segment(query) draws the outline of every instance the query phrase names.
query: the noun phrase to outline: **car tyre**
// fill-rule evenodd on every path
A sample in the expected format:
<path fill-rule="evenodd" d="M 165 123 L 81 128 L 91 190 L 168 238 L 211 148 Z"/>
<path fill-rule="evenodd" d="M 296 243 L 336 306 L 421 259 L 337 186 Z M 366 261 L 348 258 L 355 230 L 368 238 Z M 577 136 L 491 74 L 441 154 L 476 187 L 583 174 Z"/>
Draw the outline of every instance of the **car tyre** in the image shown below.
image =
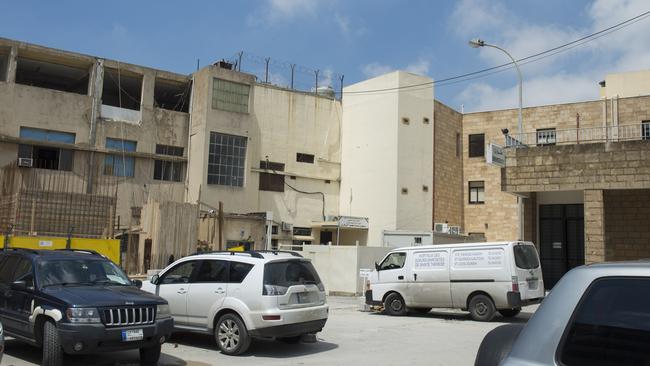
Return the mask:
<path fill-rule="evenodd" d="M 503 309 L 499 310 L 499 312 L 503 317 L 507 318 L 511 318 L 517 316 L 521 311 L 521 309 L 517 308 L 515 309 Z"/>
<path fill-rule="evenodd" d="M 46 321 L 43 325 L 43 339 L 42 343 L 43 347 L 43 353 L 42 366 L 58 366 L 62 365 L 63 351 L 60 341 L 58 331 L 54 323 L 50 321 Z"/>
<path fill-rule="evenodd" d="M 407 314 L 407 310 L 406 305 L 402 297 L 397 293 L 390 293 L 386 298 L 384 302 L 384 308 L 385 312 L 389 315 L 396 316 L 402 316 Z"/>
<path fill-rule="evenodd" d="M 473 320 L 479 321 L 488 322 L 492 320 L 495 316 L 496 310 L 494 303 L 491 298 L 483 294 L 479 294 L 472 297 L 469 303 L 469 311 Z"/>
<path fill-rule="evenodd" d="M 215 340 L 221 352 L 227 355 L 239 355 L 247 351 L 251 343 L 251 339 L 243 322 L 236 314 L 225 314 L 218 319 L 214 331 Z"/>
<path fill-rule="evenodd" d="M 153 366 L 157 364 L 161 354 L 161 345 L 151 347 L 143 348 L 139 348 L 140 358 L 140 365 Z"/>

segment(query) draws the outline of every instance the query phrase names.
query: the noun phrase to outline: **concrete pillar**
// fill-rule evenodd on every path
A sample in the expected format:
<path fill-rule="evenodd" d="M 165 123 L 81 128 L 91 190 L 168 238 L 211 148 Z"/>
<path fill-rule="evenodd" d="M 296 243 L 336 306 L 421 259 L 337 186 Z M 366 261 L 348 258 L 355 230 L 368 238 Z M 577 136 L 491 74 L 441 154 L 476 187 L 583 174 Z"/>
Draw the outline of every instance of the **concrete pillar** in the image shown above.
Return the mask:
<path fill-rule="evenodd" d="M 602 262 L 606 260 L 605 241 L 604 209 L 603 190 L 584 190 L 584 224 L 585 246 L 585 264 L 598 262 Z"/>
<path fill-rule="evenodd" d="M 6 81 L 9 83 L 15 83 L 16 74 L 17 66 L 17 51 L 18 51 L 16 46 L 12 46 L 10 52 L 8 59 L 7 70 L 7 74 Z"/>
<path fill-rule="evenodd" d="M 143 76 L 142 93 L 142 97 L 141 102 L 143 107 L 148 108 L 153 108 L 154 102 L 154 96 L 155 76 L 155 72 L 150 70 L 145 71 Z"/>

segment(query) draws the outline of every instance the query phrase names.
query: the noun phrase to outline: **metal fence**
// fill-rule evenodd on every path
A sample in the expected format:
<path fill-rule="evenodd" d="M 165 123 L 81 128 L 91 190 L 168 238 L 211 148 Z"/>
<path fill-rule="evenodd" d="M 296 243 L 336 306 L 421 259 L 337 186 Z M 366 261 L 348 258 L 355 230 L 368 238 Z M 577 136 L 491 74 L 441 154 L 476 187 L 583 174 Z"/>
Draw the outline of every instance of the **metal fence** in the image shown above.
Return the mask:
<path fill-rule="evenodd" d="M 520 134 L 505 134 L 505 147 L 531 146 L 538 146 L 559 145 L 589 143 L 608 142 L 640 140 L 650 140 L 650 122 L 613 126 L 558 130 L 552 129 L 539 130 L 535 132 Z"/>
<path fill-rule="evenodd" d="M 269 57 L 262 57 L 241 51 L 228 60 L 233 64 L 235 70 L 255 75 L 258 82 L 273 85 L 284 88 L 306 92 L 318 92 L 322 95 L 330 94 L 337 99 L 341 99 L 344 79 L 344 75 L 336 73 L 329 68 L 319 69 L 313 69 L 285 61 L 273 59 Z"/>

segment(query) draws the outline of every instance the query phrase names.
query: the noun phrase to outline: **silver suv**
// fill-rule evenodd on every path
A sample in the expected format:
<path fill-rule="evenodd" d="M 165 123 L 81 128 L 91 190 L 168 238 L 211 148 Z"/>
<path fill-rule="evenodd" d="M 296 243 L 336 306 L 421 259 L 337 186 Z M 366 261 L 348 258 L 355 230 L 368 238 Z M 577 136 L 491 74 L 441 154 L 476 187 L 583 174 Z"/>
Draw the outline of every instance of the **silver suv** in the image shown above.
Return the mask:
<path fill-rule="evenodd" d="M 476 366 L 553 365 L 573 366 L 578 365 L 603 366 L 636 365 L 650 365 L 650 261 L 638 261 L 636 262 L 604 263 L 579 267 L 568 272 L 552 290 L 526 325 L 506 325 L 496 328 L 485 336 L 480 346 L 475 363 Z"/>
<path fill-rule="evenodd" d="M 194 255 L 183 258 L 170 265 L 149 281 L 143 282 L 142 289 L 161 296 L 169 302 L 175 330 L 190 331 L 213 334 L 218 347 L 224 354 L 235 355 L 246 352 L 252 338 L 274 338 L 289 342 L 298 342 L 303 335 L 316 333 L 322 330 L 329 316 L 324 287 L 312 263 L 295 252 L 263 251 L 248 252 L 218 252 Z"/>

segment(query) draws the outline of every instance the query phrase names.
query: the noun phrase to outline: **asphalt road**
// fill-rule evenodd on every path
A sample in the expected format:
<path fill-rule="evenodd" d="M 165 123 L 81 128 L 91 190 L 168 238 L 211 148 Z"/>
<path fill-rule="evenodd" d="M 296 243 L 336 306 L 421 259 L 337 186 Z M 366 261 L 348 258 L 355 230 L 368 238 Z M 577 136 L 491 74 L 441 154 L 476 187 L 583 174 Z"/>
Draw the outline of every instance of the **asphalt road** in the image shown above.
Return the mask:
<path fill-rule="evenodd" d="M 472 365 L 479 345 L 484 335 L 496 326 L 509 322 L 526 322 L 536 307 L 525 308 L 516 318 L 507 320 L 497 316 L 493 322 L 481 323 L 472 321 L 467 313 L 449 310 L 435 310 L 426 315 L 395 317 L 359 311 L 360 298 L 330 297 L 329 302 L 331 308 L 329 320 L 323 332 L 319 333 L 317 343 L 291 345 L 272 341 L 254 341 L 249 351 L 240 357 L 225 356 L 218 352 L 211 336 L 183 333 L 177 333 L 164 346 L 159 365 L 170 366 L 198 366 L 234 364 L 238 366 L 257 365 L 344 365 L 348 366 L 375 365 L 451 365 L 455 366 Z M 138 350 L 86 356 L 66 356 L 64 362 L 65 366 L 100 365 L 139 365 Z M 40 365 L 40 350 L 12 339 L 7 339 L 2 365 Z"/>

